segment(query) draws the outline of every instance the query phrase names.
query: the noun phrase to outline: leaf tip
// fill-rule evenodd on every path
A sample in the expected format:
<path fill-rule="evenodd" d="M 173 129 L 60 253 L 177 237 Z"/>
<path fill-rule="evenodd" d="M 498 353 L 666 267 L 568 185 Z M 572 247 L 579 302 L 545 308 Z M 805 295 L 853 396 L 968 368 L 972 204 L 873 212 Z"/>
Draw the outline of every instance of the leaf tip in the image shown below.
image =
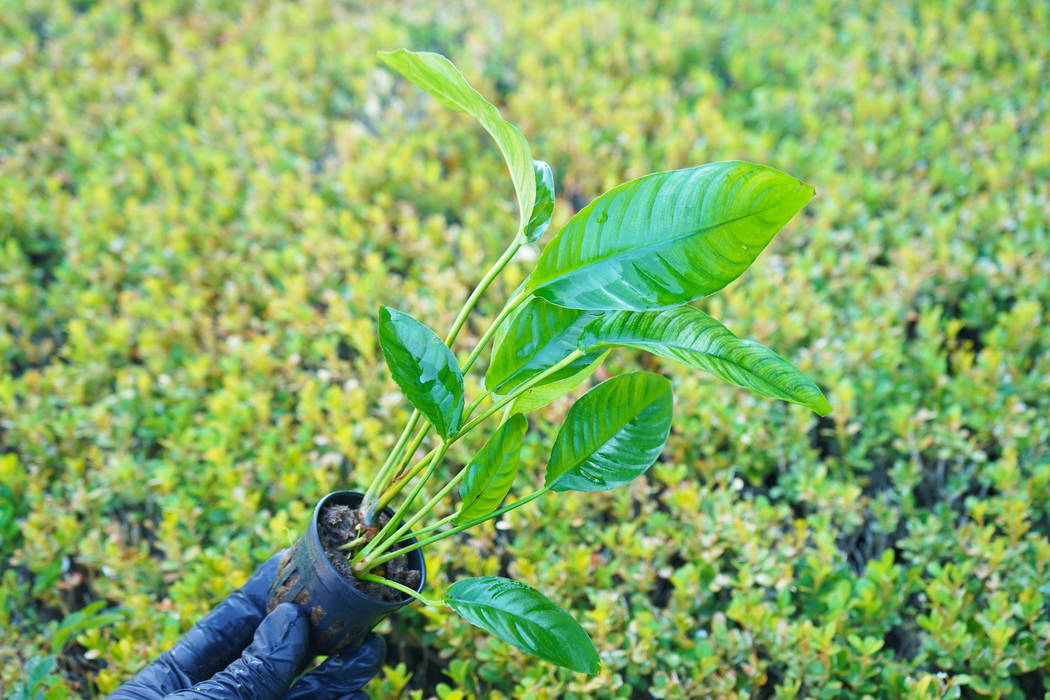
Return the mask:
<path fill-rule="evenodd" d="M 800 180 L 796 193 L 806 200 L 804 205 L 809 203 L 816 194 L 815 187 Z"/>
<path fill-rule="evenodd" d="M 828 415 L 833 411 L 832 407 L 825 397 L 821 396 L 819 401 L 814 402 L 810 407 L 821 417 L 824 417 Z"/>

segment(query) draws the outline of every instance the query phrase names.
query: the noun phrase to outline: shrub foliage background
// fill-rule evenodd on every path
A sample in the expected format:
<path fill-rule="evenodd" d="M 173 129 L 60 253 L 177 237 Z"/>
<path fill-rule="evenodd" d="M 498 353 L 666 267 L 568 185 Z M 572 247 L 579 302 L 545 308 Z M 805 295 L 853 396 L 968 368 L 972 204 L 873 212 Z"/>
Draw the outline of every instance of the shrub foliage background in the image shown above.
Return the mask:
<path fill-rule="evenodd" d="M 737 157 L 767 163 L 815 184 L 819 195 L 737 284 L 700 304 L 741 334 L 776 348 L 819 382 L 836 410 L 829 418 L 760 398 L 650 356 L 620 356 L 611 374 L 641 363 L 673 378 L 678 399 L 674 432 L 661 464 L 626 490 L 605 494 L 571 494 L 516 511 L 499 524 L 427 551 L 452 576 L 510 572 L 576 613 L 602 650 L 604 674 L 587 680 L 525 656 L 443 611 L 411 610 L 390 624 L 390 667 L 369 688 L 375 697 L 648 697 L 1042 697 L 1050 688 L 1050 324 L 1050 127 L 1047 97 L 1050 8 L 1043 2 L 664 2 L 392 3 L 138 0 L 0 0 L 0 616 L 0 672 L 8 694 L 32 659 L 57 651 L 59 664 L 40 687 L 50 700 L 111 690 L 175 640 L 264 559 L 302 531 L 315 500 L 332 488 L 366 485 L 407 411 L 381 360 L 374 334 L 378 305 L 391 304 L 441 329 L 515 227 L 511 190 L 497 151 L 480 129 L 377 66 L 373 51 L 403 46 L 445 52 L 523 131 L 559 179 L 555 227 L 607 187 L 648 172 Z M 532 416 L 517 494 L 538 485 L 564 399 Z M 481 307 L 491 315 L 521 278 L 514 267 Z M 94 601 L 108 601 L 110 623 L 72 614 Z"/>

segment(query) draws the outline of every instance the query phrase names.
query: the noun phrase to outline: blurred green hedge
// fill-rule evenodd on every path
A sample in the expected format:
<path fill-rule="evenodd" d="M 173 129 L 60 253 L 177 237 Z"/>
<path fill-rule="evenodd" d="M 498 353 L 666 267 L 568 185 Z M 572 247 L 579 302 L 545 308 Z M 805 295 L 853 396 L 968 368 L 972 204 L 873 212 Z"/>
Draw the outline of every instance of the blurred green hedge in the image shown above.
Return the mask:
<path fill-rule="evenodd" d="M 602 650 L 604 674 L 588 680 L 522 655 L 441 611 L 411 610 L 389 623 L 390 667 L 368 688 L 374 697 L 665 698 L 1043 697 L 1050 689 L 1050 184 L 1050 7 L 1043 1 L 833 2 L 400 2 L 217 0 L 0 0 L 0 558 L 0 674 L 8 694 L 29 660 L 58 650 L 58 667 L 43 685 L 48 700 L 109 692 L 176 639 L 270 554 L 301 533 L 315 500 L 332 488 L 366 485 L 407 411 L 385 371 L 374 335 L 378 305 L 392 304 L 441 329 L 515 227 L 511 188 L 498 152 L 479 128 L 378 67 L 373 52 L 402 46 L 445 52 L 555 169 L 559 190 L 555 227 L 602 190 L 644 173 L 736 157 L 769 164 L 815 184 L 819 195 L 738 283 L 700 304 L 741 335 L 766 343 L 817 379 L 836 409 L 829 418 L 751 395 L 650 356 L 614 355 L 608 373 L 642 364 L 674 378 L 676 423 L 664 460 L 628 489 L 540 501 L 479 532 L 428 550 L 435 590 L 460 576 L 510 572 L 576 613 Z M 518 494 L 538 483 L 565 399 L 532 416 Z M 528 268 L 514 265 L 479 308 L 491 317 Z M 121 607 L 105 627 L 69 616 L 94 600 Z M 484 318 L 465 333 L 462 353 L 487 325 Z"/>

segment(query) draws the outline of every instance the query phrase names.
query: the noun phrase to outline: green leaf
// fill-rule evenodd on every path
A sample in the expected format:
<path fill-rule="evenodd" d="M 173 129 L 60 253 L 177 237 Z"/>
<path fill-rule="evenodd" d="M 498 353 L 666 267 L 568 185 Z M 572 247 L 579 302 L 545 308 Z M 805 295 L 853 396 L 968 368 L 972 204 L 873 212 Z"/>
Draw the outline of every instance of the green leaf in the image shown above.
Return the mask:
<path fill-rule="evenodd" d="M 432 424 L 439 435 L 446 439 L 460 429 L 464 407 L 464 388 L 462 375 L 457 360 L 451 351 L 434 332 L 407 314 L 385 307 L 380 307 L 379 338 L 383 353 L 394 380 L 412 405 Z"/>
<path fill-rule="evenodd" d="M 607 490 L 628 483 L 646 471 L 659 457 L 670 431 L 673 407 L 673 394 L 670 382 L 662 376 L 647 372 L 634 372 L 609 379 L 588 392 L 571 407 L 555 442 L 547 469 L 545 484 L 557 493 L 572 490 L 587 492 Z"/>
<path fill-rule="evenodd" d="M 504 395 L 565 359 L 577 349 L 577 340 L 587 324 L 598 317 L 598 313 L 555 306 L 540 298 L 532 298 L 505 324 L 506 330 L 498 339 L 485 379 L 486 388 Z M 600 353 L 583 356 L 546 378 L 543 383 L 549 383 L 571 377 L 592 363 Z"/>
<path fill-rule="evenodd" d="M 500 427 L 488 442 L 466 467 L 466 473 L 460 487 L 462 502 L 461 510 L 453 524 L 459 524 L 487 515 L 496 509 L 508 493 L 518 473 L 521 441 L 528 427 L 526 419 L 520 415 L 515 415 Z"/>
<path fill-rule="evenodd" d="M 25 686 L 30 698 L 34 697 L 40 685 L 44 682 L 54 669 L 56 665 L 56 656 L 35 656 L 29 659 L 25 665 Z"/>
<path fill-rule="evenodd" d="M 554 179 L 550 166 L 545 162 L 533 159 L 536 187 L 536 201 L 529 221 L 525 229 L 525 237 L 528 243 L 532 243 L 540 239 L 549 227 L 553 215 L 555 199 Z"/>
<path fill-rule="evenodd" d="M 635 312 L 624 311 L 607 313 L 589 324 L 579 340 L 579 348 L 586 352 L 617 346 L 635 347 L 706 371 L 736 386 L 751 390 L 770 398 L 780 399 L 808 407 L 823 416 L 831 412 L 831 407 L 817 386 L 792 364 L 756 342 L 739 339 L 721 323 L 699 310 L 689 306 L 661 311 Z"/>
<path fill-rule="evenodd" d="M 444 603 L 463 618 L 516 648 L 563 667 L 582 673 L 594 675 L 600 671 L 601 666 L 597 651 L 586 632 L 572 616 L 539 592 L 522 583 L 499 577 L 484 577 L 458 581 L 447 590 Z"/>
<path fill-rule="evenodd" d="M 496 142 L 507 162 L 514 185 L 519 205 L 519 232 L 524 232 L 533 210 L 536 198 L 536 180 L 529 144 L 519 130 L 505 121 L 497 108 L 485 100 L 466 80 L 451 62 L 440 54 L 399 49 L 391 52 L 378 52 L 378 57 L 413 83 L 435 97 L 446 107 L 458 112 L 464 112 L 476 118 Z"/>
<path fill-rule="evenodd" d="M 529 389 L 514 400 L 511 411 L 515 413 L 527 413 L 538 409 L 565 395 L 592 375 L 596 370 L 606 359 L 610 351 L 605 351 L 596 357 L 594 361 L 589 365 L 570 377 L 550 383 L 544 383 Z M 492 400 L 497 401 L 503 397 L 498 394 L 494 394 Z"/>
<path fill-rule="evenodd" d="M 715 163 L 685 170 L 656 173 L 625 183 L 602 195 L 576 214 L 546 246 L 525 289 L 561 307 L 598 310 L 644 310 L 674 307 L 720 290 L 744 272 L 776 234 L 814 195 L 814 188 L 772 168 L 739 161 Z"/>

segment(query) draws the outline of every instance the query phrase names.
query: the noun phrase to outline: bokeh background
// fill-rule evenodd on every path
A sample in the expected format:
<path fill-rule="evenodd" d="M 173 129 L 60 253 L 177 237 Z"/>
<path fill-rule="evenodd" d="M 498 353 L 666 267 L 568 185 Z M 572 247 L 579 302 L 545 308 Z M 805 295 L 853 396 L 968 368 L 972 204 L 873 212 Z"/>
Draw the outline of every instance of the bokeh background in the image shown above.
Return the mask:
<path fill-rule="evenodd" d="M 461 576 L 504 573 L 533 585 L 576 614 L 602 651 L 603 675 L 586 679 L 523 655 L 444 611 L 408 609 L 387 625 L 390 666 L 367 688 L 375 698 L 1044 698 L 1050 689 L 1050 184 L 1050 5 L 1039 0 L 614 2 L 223 0 L 0 0 L 0 676 L 9 697 L 25 673 L 58 659 L 36 693 L 48 700 L 105 695 L 169 645 L 270 555 L 302 532 L 314 502 L 331 489 L 366 485 L 408 415 L 375 341 L 377 306 L 387 303 L 442 330 L 516 227 L 512 190 L 499 152 L 480 128 L 379 66 L 374 51 L 402 47 L 446 53 L 554 167 L 558 188 L 555 230 L 599 192 L 647 172 L 738 158 L 769 164 L 815 185 L 818 195 L 736 284 L 697 304 L 739 333 L 770 346 L 814 377 L 836 409 L 828 418 L 761 398 L 652 356 L 618 352 L 605 366 L 609 375 L 641 365 L 673 378 L 677 399 L 674 431 L 660 464 L 621 491 L 551 497 L 427 552 L 434 592 Z M 533 414 L 516 495 L 541 483 L 550 444 L 570 398 Z M 529 269 L 540 246 L 524 252 L 486 296 L 457 350 L 464 353 Z M 477 441 L 453 451 L 450 467 L 464 465 Z"/>

